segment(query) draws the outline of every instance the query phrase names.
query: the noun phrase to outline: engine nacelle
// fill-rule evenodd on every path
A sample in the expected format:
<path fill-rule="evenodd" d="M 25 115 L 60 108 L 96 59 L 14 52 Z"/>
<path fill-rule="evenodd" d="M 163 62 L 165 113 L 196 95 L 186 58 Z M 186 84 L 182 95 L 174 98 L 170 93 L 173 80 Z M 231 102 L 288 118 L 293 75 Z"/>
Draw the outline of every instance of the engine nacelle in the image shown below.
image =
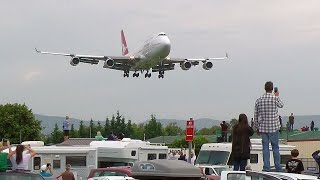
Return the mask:
<path fill-rule="evenodd" d="M 75 57 L 71 59 L 70 64 L 73 66 L 75 66 L 79 64 L 80 63 L 80 59 L 77 57 Z"/>
<path fill-rule="evenodd" d="M 213 63 L 209 61 L 205 62 L 203 64 L 203 69 L 208 70 L 209 70 L 213 67 Z"/>
<path fill-rule="evenodd" d="M 180 66 L 183 71 L 184 70 L 189 70 L 190 69 L 192 65 L 191 62 L 187 61 L 186 61 L 182 63 L 180 63 Z"/>
<path fill-rule="evenodd" d="M 103 67 L 108 68 L 112 68 L 114 65 L 115 64 L 113 59 L 107 59 L 105 62 Z"/>

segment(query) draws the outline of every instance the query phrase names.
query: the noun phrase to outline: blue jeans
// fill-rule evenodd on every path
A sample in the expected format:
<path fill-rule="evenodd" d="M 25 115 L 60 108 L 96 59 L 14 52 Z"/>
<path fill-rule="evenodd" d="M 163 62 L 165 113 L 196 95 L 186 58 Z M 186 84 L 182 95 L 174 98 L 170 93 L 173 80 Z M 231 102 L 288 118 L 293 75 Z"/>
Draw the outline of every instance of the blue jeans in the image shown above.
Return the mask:
<path fill-rule="evenodd" d="M 247 164 L 247 160 L 234 160 L 233 163 L 233 167 L 234 165 L 233 170 L 236 171 L 240 171 L 238 170 L 242 171 L 245 171 L 245 168 Z"/>
<path fill-rule="evenodd" d="M 265 171 L 269 172 L 270 170 L 270 157 L 269 142 L 271 142 L 272 149 L 273 153 L 274 161 L 275 168 L 277 172 L 282 172 L 282 168 L 280 164 L 280 160 L 279 145 L 279 133 L 277 130 L 276 132 L 270 133 L 261 133 L 262 138 L 263 154 L 263 160 L 264 164 L 263 167 L 263 171 Z"/>

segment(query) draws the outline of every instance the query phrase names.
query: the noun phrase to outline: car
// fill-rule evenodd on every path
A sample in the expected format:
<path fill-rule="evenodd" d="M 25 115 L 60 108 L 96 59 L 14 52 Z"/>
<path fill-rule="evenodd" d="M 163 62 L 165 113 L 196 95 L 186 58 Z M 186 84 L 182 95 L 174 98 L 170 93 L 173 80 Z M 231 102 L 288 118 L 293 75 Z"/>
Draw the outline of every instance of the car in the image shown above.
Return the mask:
<path fill-rule="evenodd" d="M 131 167 L 129 166 L 125 166 L 127 167 L 113 167 L 103 168 L 91 169 L 91 170 L 88 176 L 88 180 L 99 180 L 104 178 L 104 179 L 108 178 L 109 179 L 113 179 L 119 177 L 130 177 L 131 175 Z"/>
<path fill-rule="evenodd" d="M 25 180 L 45 180 L 41 175 L 29 172 L 19 172 L 9 171 L 7 172 L 0 172 L 0 179 L 3 180 L 18 180 L 16 179 Z"/>
<path fill-rule="evenodd" d="M 278 180 L 307 180 L 318 179 L 316 178 L 318 177 L 314 176 L 299 174 L 290 173 L 274 172 L 265 172 L 247 171 L 222 171 L 220 180 L 246 180 L 259 179 Z"/>
<path fill-rule="evenodd" d="M 230 170 L 229 166 L 227 165 L 199 165 L 196 167 L 199 167 L 201 169 L 202 173 L 206 175 L 210 175 L 221 176 L 221 172 L 223 171 L 227 171 Z"/>

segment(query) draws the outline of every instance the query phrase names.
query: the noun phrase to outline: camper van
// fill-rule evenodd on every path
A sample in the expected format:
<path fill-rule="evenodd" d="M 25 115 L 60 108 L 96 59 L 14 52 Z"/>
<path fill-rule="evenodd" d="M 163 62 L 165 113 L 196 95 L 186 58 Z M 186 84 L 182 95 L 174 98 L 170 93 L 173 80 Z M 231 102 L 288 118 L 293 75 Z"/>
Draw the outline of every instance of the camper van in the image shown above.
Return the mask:
<path fill-rule="evenodd" d="M 232 147 L 232 143 L 207 143 L 202 145 L 196 163 L 197 166 L 204 165 L 227 165 L 232 166 L 232 161 L 230 157 Z M 250 159 L 248 163 L 254 171 L 261 171 L 263 167 L 263 160 L 262 143 L 261 139 L 251 139 L 251 146 L 252 146 L 250 155 Z M 285 144 L 284 141 L 280 140 L 279 145 L 281 161 L 281 165 L 285 165 L 287 161 L 291 158 L 291 151 L 296 147 L 294 146 Z M 271 145 L 269 145 L 270 151 L 270 158 L 271 162 L 270 163 L 271 167 L 274 166 L 273 159 L 273 155 Z"/>
<path fill-rule="evenodd" d="M 66 164 L 70 164 L 72 168 L 72 171 L 78 179 L 86 179 L 91 169 L 98 168 L 120 166 L 132 166 L 137 161 L 143 161 L 157 159 L 167 159 L 168 147 L 164 146 L 154 145 L 147 141 L 135 140 L 129 138 L 125 138 L 120 141 L 96 141 L 90 140 L 89 144 L 85 145 L 75 142 L 81 142 L 81 138 L 75 139 L 77 140 L 71 139 L 72 143 L 65 143 L 49 146 L 44 146 L 44 143 L 40 141 L 30 141 L 21 143 L 24 145 L 29 145 L 38 153 L 29 163 L 29 170 L 36 173 L 40 173 L 40 167 L 45 164 L 51 163 L 53 172 L 55 177 L 65 171 Z"/>

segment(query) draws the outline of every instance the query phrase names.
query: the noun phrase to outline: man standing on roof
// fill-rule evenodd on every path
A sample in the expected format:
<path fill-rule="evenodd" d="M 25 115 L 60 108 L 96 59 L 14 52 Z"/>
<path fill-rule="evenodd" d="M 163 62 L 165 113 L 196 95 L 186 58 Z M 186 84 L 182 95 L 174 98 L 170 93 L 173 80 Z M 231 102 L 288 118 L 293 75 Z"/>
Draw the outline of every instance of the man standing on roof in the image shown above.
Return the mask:
<path fill-rule="evenodd" d="M 271 142 L 273 153 L 275 167 L 277 172 L 282 172 L 282 168 L 280 164 L 279 141 L 279 134 L 280 124 L 278 112 L 278 108 L 282 108 L 284 105 L 279 97 L 279 91 L 275 91 L 274 94 L 272 93 L 273 89 L 273 82 L 269 81 L 265 83 L 265 89 L 266 93 L 256 100 L 254 117 L 255 121 L 255 127 L 258 135 L 262 135 L 263 156 L 263 160 L 264 164 L 263 167 L 263 171 L 270 171 L 270 157 L 269 142 Z"/>
<path fill-rule="evenodd" d="M 70 124 L 69 120 L 69 116 L 66 116 L 66 118 L 63 123 L 63 130 L 64 136 L 64 140 L 65 142 L 68 138 L 69 139 Z"/>
<path fill-rule="evenodd" d="M 292 112 L 290 116 L 289 116 L 290 130 L 293 131 L 294 119 L 293 113 Z"/>

